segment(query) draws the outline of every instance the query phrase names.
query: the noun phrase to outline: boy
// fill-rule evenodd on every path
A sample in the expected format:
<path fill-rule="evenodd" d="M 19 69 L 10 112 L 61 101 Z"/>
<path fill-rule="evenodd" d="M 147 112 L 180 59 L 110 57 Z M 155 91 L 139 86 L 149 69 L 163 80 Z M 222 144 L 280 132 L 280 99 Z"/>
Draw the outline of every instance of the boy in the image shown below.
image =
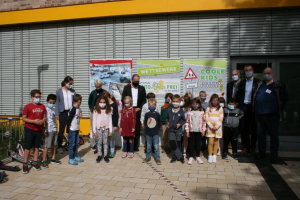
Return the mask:
<path fill-rule="evenodd" d="M 231 141 L 232 148 L 233 158 L 237 160 L 237 142 L 239 130 L 239 122 L 241 118 L 242 118 L 244 114 L 240 109 L 236 108 L 235 109 L 236 103 L 235 99 L 230 99 L 228 102 L 227 108 L 224 108 L 224 121 L 223 119 L 224 125 L 224 132 L 223 139 L 224 143 L 223 148 L 223 152 L 222 159 L 227 159 L 229 141 L 230 143 Z"/>
<path fill-rule="evenodd" d="M 199 97 L 201 101 L 201 106 L 204 110 L 205 112 L 206 110 L 209 105 L 208 101 L 207 103 L 206 101 L 207 97 L 207 93 L 204 91 L 200 91 L 199 96 Z"/>
<path fill-rule="evenodd" d="M 38 171 L 41 169 L 38 163 L 37 164 L 38 159 L 41 136 L 44 123 L 46 120 L 46 109 L 44 105 L 40 103 L 41 96 L 41 92 L 40 91 L 35 89 L 31 91 L 31 98 L 32 102 L 26 105 L 23 110 L 22 118 L 25 123 L 24 131 L 25 133 L 25 151 L 23 167 L 23 173 L 25 174 L 29 173 L 28 166 L 28 160 L 29 154 L 31 149 L 34 148 L 34 160 L 32 165 L 34 169 Z"/>
<path fill-rule="evenodd" d="M 45 147 L 43 153 L 43 161 L 41 162 L 41 166 L 44 168 L 48 168 L 48 164 L 46 159 L 48 152 L 49 148 L 53 147 L 52 148 L 52 156 L 51 163 L 58 164 L 62 163 L 55 158 L 56 154 L 57 136 L 57 125 L 55 113 L 54 109 L 56 101 L 57 96 L 54 94 L 49 94 L 47 98 L 47 102 L 48 104 L 46 108 L 47 114 L 46 122 L 45 137 Z"/>
<path fill-rule="evenodd" d="M 162 137 L 162 153 L 166 152 L 167 154 L 171 153 L 171 150 L 169 142 L 169 129 L 167 125 L 166 118 L 166 116 L 168 112 L 169 108 L 172 108 L 172 102 L 173 94 L 171 93 L 167 93 L 165 96 L 165 102 L 163 106 L 161 108 L 161 119 L 163 132 Z"/>
<path fill-rule="evenodd" d="M 180 96 L 176 94 L 176 95 L 173 96 L 172 102 L 172 108 L 168 110 L 168 112 L 166 116 L 166 121 L 169 128 L 169 138 L 171 147 L 174 153 L 174 154 L 170 162 L 173 163 L 178 159 L 183 163 L 184 163 L 184 157 L 180 149 L 181 147 L 181 139 L 183 130 L 182 127 L 186 122 L 184 110 L 180 109 Z"/>
<path fill-rule="evenodd" d="M 147 162 L 147 163 L 151 161 L 151 154 L 152 144 L 154 145 L 155 155 L 155 160 L 158 165 L 161 165 L 159 147 L 159 131 L 161 123 L 160 117 L 159 113 L 155 111 L 157 108 L 156 104 L 157 104 L 156 100 L 154 98 L 150 98 L 148 102 L 148 106 L 149 112 L 145 114 L 144 125 L 145 127 L 146 125 L 146 132 L 147 150 L 146 157 L 143 161 L 143 163 Z"/>
<path fill-rule="evenodd" d="M 80 115 L 82 112 L 80 108 L 80 105 L 82 100 L 82 96 L 76 93 L 73 97 L 73 106 L 69 113 L 67 124 L 67 128 L 66 135 L 68 137 L 69 141 L 69 151 L 68 149 L 69 155 L 69 159 L 68 163 L 72 165 L 77 165 L 78 163 L 76 162 L 83 162 L 84 160 L 77 155 L 78 151 L 79 143 L 79 129 L 80 119 Z"/>

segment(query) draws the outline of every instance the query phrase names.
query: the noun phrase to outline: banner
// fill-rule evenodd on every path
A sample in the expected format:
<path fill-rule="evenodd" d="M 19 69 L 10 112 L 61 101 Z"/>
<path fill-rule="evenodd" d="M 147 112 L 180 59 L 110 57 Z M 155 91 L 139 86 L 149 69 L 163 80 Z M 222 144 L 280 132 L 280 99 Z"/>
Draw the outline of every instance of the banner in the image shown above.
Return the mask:
<path fill-rule="evenodd" d="M 227 60 L 220 60 L 216 59 L 214 60 L 183 60 L 183 68 L 185 77 L 184 80 L 184 92 L 192 92 L 194 97 L 198 97 L 200 91 L 206 91 L 208 100 L 210 96 L 215 93 L 225 98 L 226 96 L 227 74 Z"/>

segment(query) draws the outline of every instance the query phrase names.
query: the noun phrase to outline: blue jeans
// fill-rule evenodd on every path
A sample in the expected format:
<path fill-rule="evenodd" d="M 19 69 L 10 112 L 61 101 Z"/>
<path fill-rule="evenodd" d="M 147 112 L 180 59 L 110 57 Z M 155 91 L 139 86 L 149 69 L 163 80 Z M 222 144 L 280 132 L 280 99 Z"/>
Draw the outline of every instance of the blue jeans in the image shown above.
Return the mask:
<path fill-rule="evenodd" d="M 79 141 L 79 131 L 74 131 L 70 130 L 68 138 L 69 140 L 69 147 L 68 151 L 69 155 L 69 159 L 73 159 L 78 156 L 77 153 L 78 153 Z"/>
<path fill-rule="evenodd" d="M 146 156 L 147 158 L 151 158 L 151 155 L 152 145 L 153 143 L 155 154 L 155 159 L 160 159 L 159 144 L 159 136 L 158 134 L 156 135 L 146 135 L 147 145 L 147 149 Z"/>
<path fill-rule="evenodd" d="M 115 151 L 115 132 L 113 135 L 108 137 L 109 141 L 110 153 L 114 153 Z"/>

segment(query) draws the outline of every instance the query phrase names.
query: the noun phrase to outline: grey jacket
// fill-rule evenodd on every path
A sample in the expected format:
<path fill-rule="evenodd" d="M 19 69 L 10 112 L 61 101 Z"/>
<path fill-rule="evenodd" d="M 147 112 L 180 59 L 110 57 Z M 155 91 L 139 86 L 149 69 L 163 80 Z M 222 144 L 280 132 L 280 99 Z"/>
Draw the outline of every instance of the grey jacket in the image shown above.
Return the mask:
<path fill-rule="evenodd" d="M 57 100 L 56 98 L 55 109 L 55 115 L 58 116 L 61 111 L 62 113 L 65 109 L 64 102 L 64 98 L 62 88 L 58 88 L 56 92 Z M 75 90 L 73 89 L 69 89 L 71 93 L 71 98 L 73 98 L 74 93 L 75 95 Z"/>
<path fill-rule="evenodd" d="M 232 128 L 236 128 L 239 127 L 239 123 L 240 119 L 244 116 L 243 110 L 242 112 L 240 109 L 236 108 L 232 110 L 228 109 L 229 108 L 224 108 L 224 127 Z"/>

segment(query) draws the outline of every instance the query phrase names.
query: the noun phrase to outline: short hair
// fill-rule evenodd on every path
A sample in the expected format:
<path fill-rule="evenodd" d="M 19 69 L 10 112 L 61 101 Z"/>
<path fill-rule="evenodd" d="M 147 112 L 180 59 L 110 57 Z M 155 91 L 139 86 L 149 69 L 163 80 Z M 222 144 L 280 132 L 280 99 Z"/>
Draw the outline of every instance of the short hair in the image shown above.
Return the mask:
<path fill-rule="evenodd" d="M 141 77 L 137 74 L 133 74 L 132 77 L 132 81 L 134 78 L 135 77 L 137 76 L 139 78 Z"/>
<path fill-rule="evenodd" d="M 224 102 L 225 104 L 225 99 L 223 97 L 219 97 L 219 102 Z"/>
<path fill-rule="evenodd" d="M 180 99 L 181 97 L 177 94 L 175 94 L 172 99 L 172 100 L 176 99 Z"/>
<path fill-rule="evenodd" d="M 148 104 L 151 103 L 155 104 L 156 106 L 157 102 L 155 98 L 150 98 L 148 102 Z"/>
<path fill-rule="evenodd" d="M 155 98 L 156 96 L 154 93 L 150 92 L 149 92 L 146 97 L 148 99 Z"/>
<path fill-rule="evenodd" d="M 102 87 L 103 83 L 101 79 L 95 79 L 94 83 L 96 84 L 94 85 L 99 84 L 100 84 Z"/>
<path fill-rule="evenodd" d="M 33 90 L 32 90 L 30 94 L 31 94 L 31 97 L 34 97 L 36 93 L 37 94 L 41 94 L 40 95 L 42 94 L 40 90 L 36 89 L 35 89 Z"/>
<path fill-rule="evenodd" d="M 173 98 L 173 94 L 172 93 L 168 93 L 165 95 L 165 99 L 167 99 L 169 97 L 171 100 Z"/>
<path fill-rule="evenodd" d="M 249 64 L 245 65 L 244 69 L 244 71 L 246 67 L 251 67 L 252 70 L 254 70 L 252 65 Z"/>
<path fill-rule="evenodd" d="M 80 100 L 81 101 L 82 100 L 82 96 L 79 94 L 75 94 L 73 97 L 73 102 L 78 102 Z"/>
<path fill-rule="evenodd" d="M 131 106 L 132 104 L 132 98 L 129 96 L 125 96 L 123 101 L 125 105 L 125 101 L 129 101 Z"/>
<path fill-rule="evenodd" d="M 236 99 L 232 98 L 231 97 L 228 101 L 228 103 L 236 103 Z"/>
<path fill-rule="evenodd" d="M 200 91 L 199 94 L 200 97 L 202 94 L 208 95 L 207 94 L 205 91 Z"/>
<path fill-rule="evenodd" d="M 47 97 L 47 101 L 51 100 L 55 100 L 56 102 L 57 96 L 54 94 L 49 94 Z"/>

